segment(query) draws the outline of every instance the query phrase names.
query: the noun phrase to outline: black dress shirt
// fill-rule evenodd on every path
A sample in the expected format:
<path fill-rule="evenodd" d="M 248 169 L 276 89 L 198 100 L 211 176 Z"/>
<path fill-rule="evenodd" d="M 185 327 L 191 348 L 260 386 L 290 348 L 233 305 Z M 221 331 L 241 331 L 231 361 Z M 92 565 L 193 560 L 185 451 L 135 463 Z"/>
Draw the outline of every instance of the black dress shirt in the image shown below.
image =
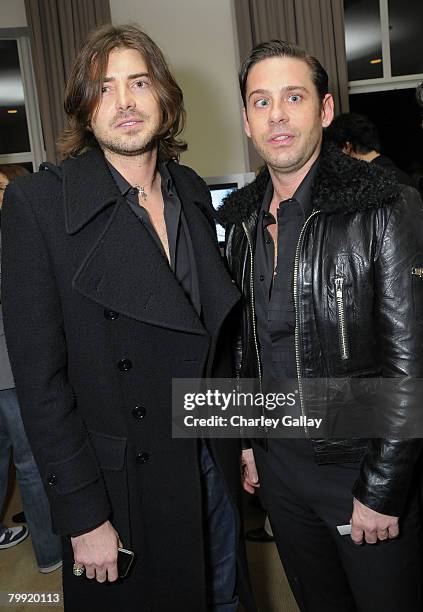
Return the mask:
<path fill-rule="evenodd" d="M 258 336 L 259 340 L 263 373 L 263 380 L 265 387 L 284 378 L 296 378 L 295 344 L 294 340 L 295 326 L 295 312 L 293 294 L 293 274 L 296 249 L 302 226 L 312 211 L 311 191 L 317 170 L 317 160 L 291 198 L 281 202 L 277 211 L 278 225 L 277 241 L 278 247 L 277 264 L 274 272 L 274 243 L 268 228 L 277 221 L 269 211 L 270 204 L 273 196 L 273 185 L 270 179 L 265 193 L 258 218 L 254 276 L 255 288 L 255 302 Z"/>
<path fill-rule="evenodd" d="M 164 217 L 169 245 L 170 267 L 185 293 L 200 316 L 201 310 L 199 284 L 192 242 L 182 205 L 175 188 L 171 176 L 165 163 L 158 163 L 158 171 L 161 177 L 161 188 L 164 205 Z M 139 203 L 138 190 L 132 186 L 127 181 L 107 159 L 107 164 L 121 194 L 126 200 L 130 208 L 143 225 L 164 257 L 168 261 L 161 241 L 151 222 L 148 211 Z"/>

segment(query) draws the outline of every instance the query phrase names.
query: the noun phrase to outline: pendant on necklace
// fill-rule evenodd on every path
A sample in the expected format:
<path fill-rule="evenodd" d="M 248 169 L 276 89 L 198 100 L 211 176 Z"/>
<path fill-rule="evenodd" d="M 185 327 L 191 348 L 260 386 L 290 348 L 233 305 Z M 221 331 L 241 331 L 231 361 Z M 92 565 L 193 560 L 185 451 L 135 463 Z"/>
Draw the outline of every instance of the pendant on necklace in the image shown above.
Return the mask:
<path fill-rule="evenodd" d="M 143 187 L 139 185 L 134 185 L 134 186 L 137 190 L 140 197 L 144 200 L 148 199 L 147 198 L 147 194 L 145 191 L 144 187 Z"/>

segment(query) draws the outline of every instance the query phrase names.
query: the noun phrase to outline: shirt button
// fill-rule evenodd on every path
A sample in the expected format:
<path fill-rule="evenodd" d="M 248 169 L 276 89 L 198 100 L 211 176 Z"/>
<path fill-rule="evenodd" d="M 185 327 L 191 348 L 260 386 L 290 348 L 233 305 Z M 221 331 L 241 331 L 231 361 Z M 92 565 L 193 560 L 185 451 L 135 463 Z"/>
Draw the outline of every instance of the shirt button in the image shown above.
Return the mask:
<path fill-rule="evenodd" d="M 53 486 L 55 486 L 57 483 L 57 477 L 55 474 L 51 474 L 50 476 L 49 474 L 47 481 L 48 485 Z"/>
<path fill-rule="evenodd" d="M 128 359 L 122 359 L 118 362 L 117 366 L 120 371 L 125 372 L 129 371 L 132 367 L 132 362 Z"/>
<path fill-rule="evenodd" d="M 138 452 L 136 455 L 136 462 L 139 464 L 144 464 L 148 462 L 150 458 L 150 456 L 148 453 L 144 452 Z"/>
<path fill-rule="evenodd" d="M 260 282 L 261 281 L 264 281 L 265 279 L 265 277 L 262 273 L 259 277 Z"/>
<path fill-rule="evenodd" d="M 146 414 L 146 409 L 142 406 L 137 406 L 133 408 L 132 413 L 133 417 L 140 420 L 144 418 Z"/>
<path fill-rule="evenodd" d="M 271 243 L 271 239 L 270 238 L 266 238 L 266 244 L 270 244 Z"/>
<path fill-rule="evenodd" d="M 119 313 L 115 311 L 106 309 L 104 312 L 104 317 L 108 320 L 115 320 L 119 317 Z"/>

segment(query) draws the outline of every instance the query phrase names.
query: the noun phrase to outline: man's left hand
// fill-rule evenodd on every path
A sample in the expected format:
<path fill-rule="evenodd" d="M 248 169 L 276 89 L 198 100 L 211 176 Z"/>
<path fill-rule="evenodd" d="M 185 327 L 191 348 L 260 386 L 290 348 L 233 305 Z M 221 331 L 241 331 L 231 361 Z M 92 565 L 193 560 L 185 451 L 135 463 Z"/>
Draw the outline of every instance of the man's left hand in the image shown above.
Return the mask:
<path fill-rule="evenodd" d="M 374 544 L 379 540 L 384 540 L 396 538 L 399 533 L 399 525 L 398 527 L 399 518 L 379 513 L 364 505 L 354 497 L 353 504 L 354 506 L 351 521 L 352 528 L 351 533 L 351 537 L 355 544 L 361 545 L 364 540 L 369 544 Z"/>

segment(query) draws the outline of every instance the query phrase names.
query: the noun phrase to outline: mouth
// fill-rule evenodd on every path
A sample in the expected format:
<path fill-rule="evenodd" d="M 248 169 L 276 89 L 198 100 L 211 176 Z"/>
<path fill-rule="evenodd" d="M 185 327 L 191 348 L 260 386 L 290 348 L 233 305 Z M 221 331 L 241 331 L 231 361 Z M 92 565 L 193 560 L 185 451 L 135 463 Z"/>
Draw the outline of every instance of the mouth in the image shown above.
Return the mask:
<path fill-rule="evenodd" d="M 139 119 L 126 119 L 126 120 L 119 122 L 116 126 L 116 128 L 120 128 L 133 127 L 143 123 L 143 121 Z"/>
<path fill-rule="evenodd" d="M 294 135 L 287 133 L 276 133 L 278 134 L 274 134 L 268 139 L 268 143 L 276 145 L 280 145 L 285 146 L 290 145 L 294 139 Z"/>

